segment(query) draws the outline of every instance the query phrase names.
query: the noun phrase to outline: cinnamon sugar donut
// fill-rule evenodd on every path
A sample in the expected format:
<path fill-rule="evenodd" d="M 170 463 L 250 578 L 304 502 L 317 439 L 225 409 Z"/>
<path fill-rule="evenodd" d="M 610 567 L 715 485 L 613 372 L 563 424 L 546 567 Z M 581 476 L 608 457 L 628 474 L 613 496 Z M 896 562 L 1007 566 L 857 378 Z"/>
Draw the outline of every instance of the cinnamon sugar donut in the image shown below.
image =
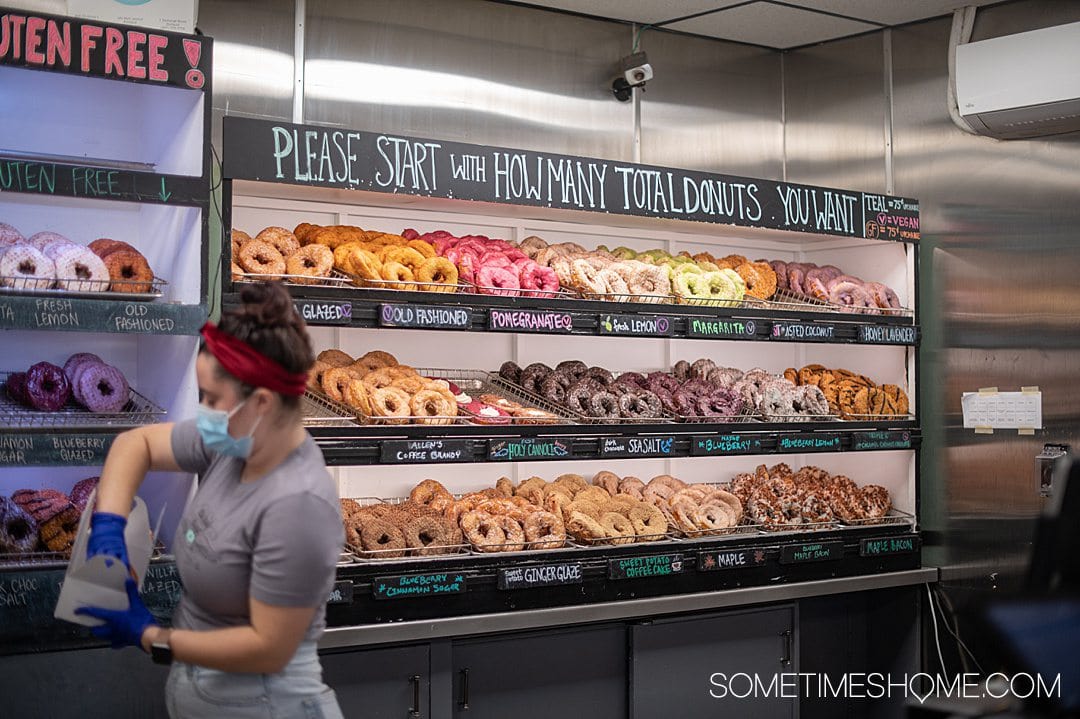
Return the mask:
<path fill-rule="evenodd" d="M 323 362 L 332 367 L 346 367 L 352 364 L 354 360 L 350 355 L 338 349 L 328 349 L 321 352 L 317 356 L 317 361 Z"/>
<path fill-rule="evenodd" d="M 246 273 L 264 276 L 269 279 L 278 279 L 286 270 L 286 265 L 284 257 L 272 244 L 258 240 L 253 240 L 244 244 L 239 253 L 239 263 Z"/>
<path fill-rule="evenodd" d="M 247 233 L 241 230 L 233 229 L 230 233 L 231 255 L 234 261 L 238 256 L 243 244 L 252 240 L 252 237 Z"/>
<path fill-rule="evenodd" d="M 374 518 L 365 521 L 359 535 L 362 549 L 368 552 L 375 552 L 374 556 L 385 558 L 396 558 L 405 556 L 406 543 L 402 531 L 395 525 L 385 520 Z"/>
<path fill-rule="evenodd" d="M 565 527 L 561 515 L 546 511 L 536 511 L 527 516 L 524 526 L 525 537 L 533 549 L 555 549 L 563 546 L 566 539 Z"/>
<path fill-rule="evenodd" d="M 353 380 L 358 378 L 354 372 L 347 368 L 338 367 L 325 370 L 322 376 L 322 388 L 324 393 L 331 399 L 337 402 L 344 402 L 345 398 L 344 394 L 349 383 Z"/>
<path fill-rule="evenodd" d="M 571 510 L 570 516 L 565 525 L 568 533 L 572 534 L 576 539 L 584 541 L 594 541 L 606 537 L 606 531 L 595 518 L 580 511 Z"/>
<path fill-rule="evenodd" d="M 284 227 L 272 226 L 265 228 L 256 235 L 254 241 L 264 242 L 274 247 L 283 257 L 287 258 L 295 252 L 300 249 L 300 244 L 295 235 Z"/>
<path fill-rule="evenodd" d="M 404 523 L 401 529 L 407 547 L 417 556 L 431 556 L 449 553 L 454 542 L 456 532 L 442 517 L 430 516 L 416 516 Z"/>
<path fill-rule="evenodd" d="M 601 471 L 594 476 L 592 481 L 594 485 L 602 488 L 606 491 L 613 496 L 619 493 L 620 478 L 612 472 L 608 471 Z"/>
<path fill-rule="evenodd" d="M 286 273 L 291 276 L 290 281 L 300 284 L 317 284 L 319 279 L 328 277 L 333 269 L 333 252 L 323 245 L 312 244 L 296 250 L 286 259 Z"/>
<path fill-rule="evenodd" d="M 636 539 L 636 535 L 632 521 L 622 514 L 615 512 L 607 512 L 600 517 L 599 522 L 605 533 L 606 538 L 613 544 L 617 545 L 633 543 Z"/>
<path fill-rule="evenodd" d="M 460 519 L 460 526 L 465 535 L 465 539 L 479 551 L 486 552 L 501 551 L 503 546 L 506 542 L 506 533 L 496 517 L 481 511 L 471 510 L 463 514 Z"/>

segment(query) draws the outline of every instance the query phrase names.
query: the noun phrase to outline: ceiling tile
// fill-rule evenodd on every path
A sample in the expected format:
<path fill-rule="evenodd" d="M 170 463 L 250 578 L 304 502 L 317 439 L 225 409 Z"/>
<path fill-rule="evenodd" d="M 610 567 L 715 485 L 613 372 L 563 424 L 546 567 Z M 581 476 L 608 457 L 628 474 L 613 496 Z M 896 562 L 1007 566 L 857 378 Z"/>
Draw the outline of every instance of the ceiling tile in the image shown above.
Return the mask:
<path fill-rule="evenodd" d="M 527 4 L 561 10 L 576 12 L 599 17 L 649 24 L 682 17 L 697 13 L 736 5 L 747 0 L 524 0 Z"/>
<path fill-rule="evenodd" d="M 749 43 L 779 49 L 783 49 L 826 41 L 877 29 L 876 25 L 821 14 L 802 9 L 760 1 L 750 4 L 731 8 L 666 26 L 671 29 L 728 40 Z"/>
<path fill-rule="evenodd" d="M 951 14 L 953 10 L 968 5 L 988 5 L 997 3 L 1003 0 L 817 0 L 782 0 L 787 4 L 834 13 L 853 18 L 890 25 L 894 25 Z"/>

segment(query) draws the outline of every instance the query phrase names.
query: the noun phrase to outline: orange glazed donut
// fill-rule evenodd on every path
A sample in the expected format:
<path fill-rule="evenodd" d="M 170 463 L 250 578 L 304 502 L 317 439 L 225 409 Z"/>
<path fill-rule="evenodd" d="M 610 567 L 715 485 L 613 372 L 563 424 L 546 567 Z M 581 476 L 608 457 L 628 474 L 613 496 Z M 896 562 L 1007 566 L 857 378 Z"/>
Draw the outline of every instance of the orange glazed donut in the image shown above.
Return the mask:
<path fill-rule="evenodd" d="M 121 249 L 111 252 L 103 258 L 110 277 L 110 289 L 115 292 L 128 293 L 143 293 L 151 290 L 154 277 L 153 273 L 145 258 L 138 251 Z"/>
<path fill-rule="evenodd" d="M 331 399 L 337 402 L 345 402 L 344 393 L 350 381 L 357 378 L 353 372 L 348 368 L 332 368 L 324 371 L 322 379 L 322 387 L 325 394 Z"/>
<path fill-rule="evenodd" d="M 286 273 L 291 276 L 290 281 L 300 284 L 317 284 L 319 278 L 328 277 L 333 269 L 333 252 L 323 245 L 312 244 L 298 249 L 289 256 L 286 262 Z"/>
<path fill-rule="evenodd" d="M 336 349 L 328 349 L 319 353 L 317 357 L 317 361 L 323 362 L 333 367 L 347 367 L 353 363 L 353 358 L 343 351 Z"/>
<path fill-rule="evenodd" d="M 776 293 L 777 280 L 776 273 L 768 263 L 762 262 L 740 264 L 734 268 L 736 273 L 743 279 L 747 286 L 746 294 L 759 299 L 768 299 Z"/>
<path fill-rule="evenodd" d="M 391 387 L 385 387 L 371 392 L 371 400 L 373 416 L 389 424 L 403 424 L 408 421 L 410 409 L 409 404 L 410 398 L 408 394 L 402 390 Z"/>
<path fill-rule="evenodd" d="M 453 419 L 457 414 L 457 407 L 456 402 L 447 401 L 444 395 L 434 390 L 421 390 L 410 399 L 409 406 L 412 416 L 416 417 L 418 423 L 429 425 L 441 425 L 453 423 Z"/>
<path fill-rule="evenodd" d="M 255 274 L 267 276 L 271 279 L 279 278 L 286 270 L 286 264 L 283 256 L 276 248 L 268 243 L 257 240 L 253 240 L 244 244 L 239 254 L 238 262 L 245 272 Z"/>

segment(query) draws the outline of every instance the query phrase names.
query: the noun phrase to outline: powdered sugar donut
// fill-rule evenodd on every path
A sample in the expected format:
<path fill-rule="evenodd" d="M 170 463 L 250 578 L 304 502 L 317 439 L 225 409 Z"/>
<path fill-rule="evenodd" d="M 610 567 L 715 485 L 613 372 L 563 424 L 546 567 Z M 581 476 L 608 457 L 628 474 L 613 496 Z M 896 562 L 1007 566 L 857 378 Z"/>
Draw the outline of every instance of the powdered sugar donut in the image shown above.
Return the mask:
<path fill-rule="evenodd" d="M 517 276 L 509 269 L 489 265 L 481 267 L 476 274 L 477 289 L 479 293 L 506 296 L 517 296 L 521 286 Z"/>
<path fill-rule="evenodd" d="M 113 413 L 121 411 L 130 398 L 130 388 L 122 372 L 117 368 L 104 364 L 96 364 L 92 365 L 88 363 L 87 368 L 79 375 L 79 385 L 81 400 L 86 407 L 93 412 Z"/>
<path fill-rule="evenodd" d="M 51 256 L 54 261 L 57 287 L 62 289 L 97 292 L 109 289 L 110 274 L 103 260 L 87 248 L 72 244 L 71 246 L 57 248 L 57 244 L 52 244 L 46 251 L 46 255 L 52 250 Z"/>
<path fill-rule="evenodd" d="M 6 246 L 26 241 L 23 235 L 13 226 L 9 224 L 0 222 L 0 249 Z"/>
<path fill-rule="evenodd" d="M 19 289 L 46 289 L 52 286 L 55 280 L 55 264 L 43 253 L 28 243 L 8 246 L 0 257 L 0 286 L 10 286 Z"/>

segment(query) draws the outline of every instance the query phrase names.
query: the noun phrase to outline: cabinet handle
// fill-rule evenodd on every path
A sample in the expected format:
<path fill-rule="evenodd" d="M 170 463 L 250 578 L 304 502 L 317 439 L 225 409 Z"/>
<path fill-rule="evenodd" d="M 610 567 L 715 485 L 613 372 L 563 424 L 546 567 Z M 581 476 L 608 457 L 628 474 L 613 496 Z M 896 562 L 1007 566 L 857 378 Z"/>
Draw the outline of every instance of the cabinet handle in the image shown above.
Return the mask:
<path fill-rule="evenodd" d="M 420 704 L 421 677 L 418 675 L 412 675 L 409 680 L 413 687 L 413 703 L 412 707 L 409 711 L 409 715 L 410 719 L 418 719 L 421 717 Z"/>
<path fill-rule="evenodd" d="M 780 635 L 784 641 L 783 655 L 781 656 L 780 661 L 782 666 L 790 666 L 792 662 L 793 646 L 793 632 L 790 628 L 780 633 Z"/>
<path fill-rule="evenodd" d="M 469 702 L 469 669 L 466 668 L 461 670 L 462 684 L 462 695 L 461 708 L 464 712 L 470 709 Z"/>

